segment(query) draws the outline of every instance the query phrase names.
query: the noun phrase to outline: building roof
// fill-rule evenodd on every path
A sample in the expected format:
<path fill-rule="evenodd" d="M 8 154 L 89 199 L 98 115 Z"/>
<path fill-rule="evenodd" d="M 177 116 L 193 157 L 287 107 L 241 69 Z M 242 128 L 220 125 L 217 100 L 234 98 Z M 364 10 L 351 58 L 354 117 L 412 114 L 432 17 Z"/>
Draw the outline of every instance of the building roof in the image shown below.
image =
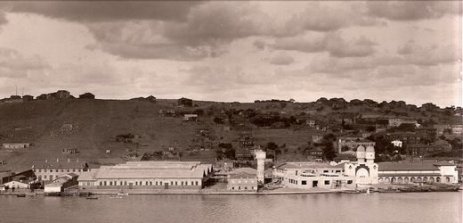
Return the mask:
<path fill-rule="evenodd" d="M 337 169 L 340 167 L 330 165 L 329 163 L 317 162 L 287 162 L 285 163 L 280 165 L 276 168 L 283 169 L 299 169 L 304 168 L 319 169 L 323 169 L 332 168 Z"/>
<path fill-rule="evenodd" d="M 417 161 L 409 162 L 411 161 L 395 162 L 384 162 L 378 163 L 379 169 L 379 171 L 435 171 L 439 170 L 438 166 L 456 166 L 455 164 L 447 162 L 438 162 L 427 160 L 423 160 L 425 161 Z"/>
<path fill-rule="evenodd" d="M 58 159 L 56 160 L 38 161 L 34 161 L 33 164 L 33 169 L 78 169 L 88 167 L 88 164 L 84 161 L 78 160 L 74 160 Z"/>
<path fill-rule="evenodd" d="M 202 164 L 199 162 L 165 161 L 134 161 L 112 166 L 102 166 L 98 169 L 87 172 L 83 172 L 83 176 L 79 177 L 79 181 L 98 179 L 114 179 L 155 178 L 202 178 L 212 170 L 212 165 L 208 164 Z"/>
<path fill-rule="evenodd" d="M 230 177 L 236 177 L 251 176 L 256 177 L 257 175 L 257 170 L 252 168 L 238 168 L 231 171 L 226 174 L 230 175 Z"/>

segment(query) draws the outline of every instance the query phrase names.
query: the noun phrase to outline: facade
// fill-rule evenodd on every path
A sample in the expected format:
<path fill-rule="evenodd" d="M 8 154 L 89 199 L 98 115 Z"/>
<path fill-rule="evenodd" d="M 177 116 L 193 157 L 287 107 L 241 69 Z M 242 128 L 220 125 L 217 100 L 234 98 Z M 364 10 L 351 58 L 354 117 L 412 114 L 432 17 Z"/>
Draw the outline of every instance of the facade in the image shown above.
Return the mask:
<path fill-rule="evenodd" d="M 273 172 L 273 176 L 282 183 L 285 187 L 302 189 L 321 188 L 332 189 L 345 187 L 349 185 L 353 185 L 354 181 L 353 177 L 345 176 L 343 166 L 334 166 L 327 163 L 315 162 L 287 162 L 275 168 Z"/>
<path fill-rule="evenodd" d="M 418 127 L 419 125 L 416 120 L 409 119 L 397 118 L 392 118 L 388 119 L 388 126 L 391 127 L 398 127 L 403 124 L 412 124 Z"/>
<path fill-rule="evenodd" d="M 78 175 L 71 173 L 70 174 L 66 174 L 60 177 L 59 177 L 52 182 L 45 185 L 44 188 L 44 192 L 47 193 L 57 193 L 62 192 L 65 190 L 64 189 L 77 185 L 78 182 L 77 181 Z"/>
<path fill-rule="evenodd" d="M 87 163 L 83 161 L 67 159 L 68 160 L 61 161 L 57 158 L 56 162 L 45 160 L 45 162 L 34 162 L 32 169 L 37 177 L 37 181 L 47 182 L 51 182 L 62 176 L 72 173 L 78 175 L 89 170 L 89 167 Z"/>
<path fill-rule="evenodd" d="M 379 163 L 379 182 L 382 183 L 396 184 L 407 183 L 436 182 L 439 183 L 454 184 L 458 183 L 458 173 L 456 164 L 451 163 L 447 162 L 437 162 L 429 161 L 416 161 L 412 162 L 408 161 L 404 162 L 387 162 Z"/>
<path fill-rule="evenodd" d="M 416 144 L 408 145 L 407 148 L 407 152 L 412 156 L 413 156 L 417 157 L 422 156 L 422 157 L 430 154 L 442 152 L 448 152 L 452 150 L 452 147 L 447 141 L 443 140 L 439 140 L 431 144 L 428 145 L 424 144 Z"/>
<path fill-rule="evenodd" d="M 441 124 L 437 125 L 433 125 L 435 126 L 433 127 L 437 129 L 437 134 L 440 135 L 444 134 L 445 132 L 446 131 L 447 131 L 453 134 L 459 135 L 463 134 L 463 125 L 461 124 Z"/>
<path fill-rule="evenodd" d="M 374 147 L 375 146 L 375 142 L 365 139 L 357 137 L 339 137 L 338 142 L 338 153 L 342 153 L 348 151 L 352 151 L 356 149 L 357 147 L 361 146 L 365 147 L 372 146 Z"/>
<path fill-rule="evenodd" d="M 196 114 L 184 114 L 184 121 L 197 121 L 198 119 L 198 115 Z"/>
<path fill-rule="evenodd" d="M 8 182 L 4 184 L 2 184 L 6 187 L 12 189 L 10 188 L 21 189 L 26 189 L 30 188 L 30 184 L 27 184 L 29 183 L 14 180 L 9 182 Z"/>
<path fill-rule="evenodd" d="M 83 173 L 78 179 L 80 188 L 99 189 L 201 189 L 212 173 L 212 165 L 208 164 L 201 164 L 200 162 L 192 161 L 132 161 L 126 163 L 113 166 L 102 166 L 98 169 Z"/>
<path fill-rule="evenodd" d="M 373 146 L 369 146 L 365 149 L 366 148 L 362 146 L 358 146 L 356 153 L 357 161 L 355 162 L 346 162 L 339 165 L 344 167 L 344 174 L 354 179 L 356 185 L 369 185 L 378 183 L 378 164 L 374 163 L 375 155 L 375 151 Z"/>
<path fill-rule="evenodd" d="M 31 143 L 3 143 L 2 146 L 4 149 L 20 149 L 27 148 L 31 146 Z"/>
<path fill-rule="evenodd" d="M 395 147 L 397 147 L 402 148 L 403 146 L 403 142 L 399 140 L 393 140 L 392 142 L 391 140 L 391 144 Z"/>
<path fill-rule="evenodd" d="M 258 187 L 258 182 L 257 171 L 256 169 L 248 168 L 240 168 L 232 171 L 227 174 L 227 190 L 234 191 L 257 191 Z"/>
<path fill-rule="evenodd" d="M 264 182 L 265 161 L 266 157 L 266 152 L 262 150 L 255 150 L 254 152 L 256 160 L 257 160 L 257 178 L 258 182 L 263 184 Z"/>

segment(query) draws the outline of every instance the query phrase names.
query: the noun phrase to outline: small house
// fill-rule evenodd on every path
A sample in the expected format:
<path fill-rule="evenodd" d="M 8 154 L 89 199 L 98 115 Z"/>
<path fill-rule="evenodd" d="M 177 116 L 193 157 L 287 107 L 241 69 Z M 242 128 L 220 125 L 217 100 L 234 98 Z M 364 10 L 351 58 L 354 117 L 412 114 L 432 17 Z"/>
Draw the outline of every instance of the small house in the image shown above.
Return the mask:
<path fill-rule="evenodd" d="M 3 143 L 2 146 L 3 148 L 8 149 L 14 149 L 12 150 L 27 148 L 31 146 L 31 143 Z"/>
<path fill-rule="evenodd" d="M 186 98 L 182 97 L 183 98 L 178 99 L 177 104 L 178 102 L 178 106 L 188 107 L 192 107 L 193 105 L 193 100 L 191 99 Z"/>
<path fill-rule="evenodd" d="M 184 121 L 197 121 L 198 119 L 198 115 L 196 114 L 184 114 Z"/>
<path fill-rule="evenodd" d="M 258 187 L 257 171 L 256 169 L 248 168 L 238 168 L 228 173 L 227 180 L 227 190 L 232 191 L 257 191 Z"/>

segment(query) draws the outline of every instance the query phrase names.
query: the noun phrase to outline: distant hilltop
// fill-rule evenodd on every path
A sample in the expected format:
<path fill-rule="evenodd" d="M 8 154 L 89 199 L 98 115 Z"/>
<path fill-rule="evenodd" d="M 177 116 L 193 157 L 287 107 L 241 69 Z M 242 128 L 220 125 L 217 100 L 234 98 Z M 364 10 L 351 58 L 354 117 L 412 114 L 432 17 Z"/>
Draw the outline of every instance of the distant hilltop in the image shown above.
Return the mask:
<path fill-rule="evenodd" d="M 36 97 L 35 100 L 54 100 L 71 99 L 75 99 L 76 97 L 70 94 L 70 92 L 66 90 L 58 90 L 57 92 L 42 94 Z M 34 96 L 30 95 L 22 95 L 24 96 L 16 95 L 12 95 L 8 98 L 6 98 L 0 99 L 0 103 L 18 103 L 32 101 L 34 100 Z M 95 95 L 89 92 L 85 92 L 87 93 L 80 94 L 78 98 L 79 99 L 95 99 Z"/>
<path fill-rule="evenodd" d="M 361 106 L 383 108 L 393 109 L 396 108 L 402 108 L 426 110 L 437 110 L 450 111 L 454 112 L 457 116 L 462 115 L 462 108 L 460 107 L 450 106 L 443 108 L 430 102 L 418 106 L 413 104 L 408 104 L 402 100 L 397 101 L 393 100 L 389 102 L 385 101 L 379 102 L 369 99 L 353 99 L 348 101 L 343 98 L 331 98 L 329 99 L 322 97 L 313 102 L 308 102 L 308 103 L 316 105 L 317 111 L 322 110 L 324 106 L 328 106 L 333 110 L 342 110 L 347 108 L 350 106 Z M 68 90 L 59 90 L 55 92 L 41 94 L 35 97 L 31 95 L 12 95 L 7 98 L 0 99 L 0 104 L 5 103 L 18 103 L 36 100 L 53 100 L 76 99 Z M 288 103 L 294 103 L 307 104 L 307 102 L 296 102 L 295 99 L 284 100 L 276 99 L 271 99 L 269 100 L 255 100 L 254 104 L 280 104 L 284 107 Z M 193 99 L 185 98 L 183 97 L 177 100 L 179 104 L 188 107 L 193 107 Z M 157 98 L 151 95 L 147 97 L 139 97 L 128 99 L 132 101 L 143 101 L 156 102 Z M 92 99 L 96 99 L 95 94 L 88 92 L 79 95 L 77 99 Z M 231 104 L 240 104 L 240 102 L 231 102 Z"/>

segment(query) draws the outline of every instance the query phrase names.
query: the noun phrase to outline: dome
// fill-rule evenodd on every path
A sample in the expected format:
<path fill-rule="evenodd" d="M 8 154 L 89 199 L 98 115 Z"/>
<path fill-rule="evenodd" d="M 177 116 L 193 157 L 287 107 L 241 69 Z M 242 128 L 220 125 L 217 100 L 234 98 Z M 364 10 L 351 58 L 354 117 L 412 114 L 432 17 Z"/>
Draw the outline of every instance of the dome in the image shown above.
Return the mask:
<path fill-rule="evenodd" d="M 374 153 L 375 151 L 374 147 L 373 146 L 369 146 L 366 148 L 366 152 Z"/>
<path fill-rule="evenodd" d="M 365 152 L 365 148 L 363 146 L 359 146 L 357 149 L 357 152 Z"/>

